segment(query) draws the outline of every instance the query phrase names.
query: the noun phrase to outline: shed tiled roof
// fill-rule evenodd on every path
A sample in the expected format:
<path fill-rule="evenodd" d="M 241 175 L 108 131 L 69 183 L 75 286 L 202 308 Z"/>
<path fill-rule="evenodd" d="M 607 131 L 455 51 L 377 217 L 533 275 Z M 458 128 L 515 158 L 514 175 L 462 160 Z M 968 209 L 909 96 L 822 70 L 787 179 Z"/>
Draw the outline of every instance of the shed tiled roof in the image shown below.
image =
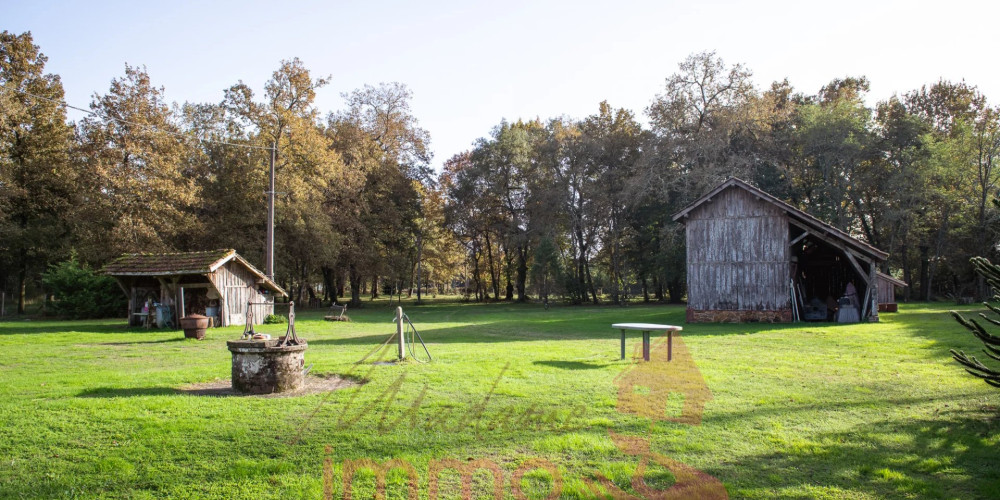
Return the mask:
<path fill-rule="evenodd" d="M 283 296 L 287 296 L 286 292 L 272 280 L 268 279 L 266 275 L 236 253 L 235 249 L 221 249 L 208 251 L 163 253 L 140 253 L 126 254 L 108 263 L 102 270 L 104 274 L 115 276 L 155 276 L 202 275 L 214 272 L 229 261 L 234 261 L 248 269 L 258 280 L 258 285 L 271 290 Z"/>
<path fill-rule="evenodd" d="M 235 249 L 221 249 L 208 251 L 165 253 L 135 253 L 123 255 L 105 265 L 103 269 L 104 273 L 109 275 L 130 276 L 159 276 L 193 274 L 205 274 L 213 271 L 236 255 Z"/>

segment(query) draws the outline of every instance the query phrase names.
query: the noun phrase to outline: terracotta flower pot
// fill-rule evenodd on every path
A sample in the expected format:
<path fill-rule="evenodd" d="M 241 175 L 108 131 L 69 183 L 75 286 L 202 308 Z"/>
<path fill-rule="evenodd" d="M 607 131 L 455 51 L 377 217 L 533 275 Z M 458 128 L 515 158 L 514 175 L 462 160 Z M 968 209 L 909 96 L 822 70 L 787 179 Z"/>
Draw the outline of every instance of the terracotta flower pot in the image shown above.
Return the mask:
<path fill-rule="evenodd" d="M 200 340 L 204 338 L 209 322 L 209 318 L 205 316 L 197 314 L 192 314 L 180 319 L 180 325 L 184 332 L 185 338 L 194 338 Z"/>

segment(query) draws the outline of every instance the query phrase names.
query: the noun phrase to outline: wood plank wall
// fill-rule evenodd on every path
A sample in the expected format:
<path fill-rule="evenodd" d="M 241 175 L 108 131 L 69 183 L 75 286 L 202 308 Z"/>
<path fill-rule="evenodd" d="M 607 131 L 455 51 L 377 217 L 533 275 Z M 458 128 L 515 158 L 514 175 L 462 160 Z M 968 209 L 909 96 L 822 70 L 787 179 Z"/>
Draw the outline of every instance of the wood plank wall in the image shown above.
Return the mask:
<path fill-rule="evenodd" d="M 691 212 L 686 222 L 688 285 L 688 309 L 699 310 L 777 311 L 791 308 L 790 287 L 789 223 L 785 212 L 740 188 L 729 188 L 717 194 L 712 201 L 703 204 Z"/>
<path fill-rule="evenodd" d="M 880 277 L 877 278 L 878 302 L 880 304 L 886 304 L 895 303 L 895 286 L 890 282 Z"/>
<path fill-rule="evenodd" d="M 253 324 L 262 324 L 264 318 L 274 312 L 274 302 L 273 295 L 265 295 L 257 291 L 256 276 L 244 267 L 234 262 L 230 261 L 208 276 L 223 297 L 220 306 L 223 325 L 245 325 L 245 318 L 248 287 L 253 287 L 253 302 L 264 303 L 268 304 L 253 306 Z"/>

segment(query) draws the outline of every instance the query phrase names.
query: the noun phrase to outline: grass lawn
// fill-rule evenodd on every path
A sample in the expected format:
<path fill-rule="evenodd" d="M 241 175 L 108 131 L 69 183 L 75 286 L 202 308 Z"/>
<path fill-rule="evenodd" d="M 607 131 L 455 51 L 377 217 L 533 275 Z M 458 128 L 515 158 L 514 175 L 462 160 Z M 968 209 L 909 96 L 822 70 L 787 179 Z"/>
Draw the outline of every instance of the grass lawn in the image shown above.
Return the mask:
<path fill-rule="evenodd" d="M 620 321 L 683 324 L 683 307 L 663 306 L 542 308 L 532 305 L 440 303 L 406 308 L 435 358 L 431 364 L 354 364 L 393 333 L 392 314 L 384 302 L 350 312 L 352 323 L 324 322 L 321 312 L 299 311 L 296 331 L 310 342 L 305 357 L 314 374 L 351 376 L 365 384 L 333 392 L 283 398 L 201 396 L 180 391 L 185 385 L 229 378 L 231 360 L 224 341 L 238 337 L 243 327 L 210 330 L 205 341 L 183 340 L 181 333 L 124 329 L 123 321 L 0 321 L 0 498 L 324 498 L 324 463 L 330 495 L 342 498 L 344 461 L 401 459 L 416 468 L 420 498 L 428 498 L 431 460 L 452 459 L 496 464 L 502 469 L 504 497 L 514 498 L 511 477 L 528 471 L 517 484 L 531 498 L 542 498 L 559 483 L 562 498 L 592 498 L 587 483 L 602 475 L 627 494 L 639 495 L 631 480 L 638 467 L 650 488 L 668 488 L 675 478 L 666 468 L 625 451 L 612 435 L 629 436 L 648 442 L 650 452 L 690 466 L 721 481 L 731 498 L 997 498 L 1000 493 L 1000 392 L 969 376 L 949 356 L 950 346 L 980 352 L 976 341 L 947 315 L 948 306 L 902 305 L 899 314 L 883 314 L 881 323 L 854 325 L 685 325 L 682 341 L 711 393 L 698 426 L 622 411 L 618 389 L 622 373 L 636 369 L 633 359 L 620 362 L 618 333 L 609 326 Z M 439 498 L 461 497 L 459 474 L 450 470 L 440 474 Z M 376 475 L 362 469 L 353 483 L 354 498 L 372 498 Z M 407 498 L 406 474 L 399 468 L 388 473 L 388 498 Z M 490 499 L 490 475 L 484 470 L 473 475 L 472 495 Z M 662 410 L 667 416 L 679 414 L 684 399 L 671 394 Z M 631 359 L 640 335 L 633 331 L 627 345 Z M 258 330 L 283 334 L 284 325 L 265 325 Z M 554 466 L 556 475 L 531 465 L 543 463 Z"/>

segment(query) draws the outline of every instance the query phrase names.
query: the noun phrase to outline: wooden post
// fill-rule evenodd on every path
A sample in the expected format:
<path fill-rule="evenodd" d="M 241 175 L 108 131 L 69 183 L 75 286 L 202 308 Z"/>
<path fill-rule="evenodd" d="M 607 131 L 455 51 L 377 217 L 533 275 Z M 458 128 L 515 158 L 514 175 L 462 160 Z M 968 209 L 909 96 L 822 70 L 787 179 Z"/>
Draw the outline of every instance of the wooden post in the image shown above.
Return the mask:
<path fill-rule="evenodd" d="M 406 355 L 405 339 L 404 335 L 403 320 L 403 313 L 401 307 L 396 307 L 396 326 L 397 324 L 396 332 L 398 339 L 398 360 L 401 361 L 405 359 Z"/>

